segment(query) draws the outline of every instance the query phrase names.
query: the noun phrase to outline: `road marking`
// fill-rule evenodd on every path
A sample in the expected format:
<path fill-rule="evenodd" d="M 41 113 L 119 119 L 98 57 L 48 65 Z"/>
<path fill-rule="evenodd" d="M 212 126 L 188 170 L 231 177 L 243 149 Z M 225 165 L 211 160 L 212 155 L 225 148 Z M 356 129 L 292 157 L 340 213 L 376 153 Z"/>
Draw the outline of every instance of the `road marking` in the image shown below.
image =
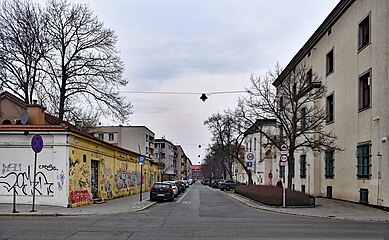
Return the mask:
<path fill-rule="evenodd" d="M 182 198 L 184 198 L 186 195 L 190 190 L 189 188 L 184 194 L 184 195 L 181 196 L 180 199 L 179 199 L 175 202 L 180 202 Z"/>

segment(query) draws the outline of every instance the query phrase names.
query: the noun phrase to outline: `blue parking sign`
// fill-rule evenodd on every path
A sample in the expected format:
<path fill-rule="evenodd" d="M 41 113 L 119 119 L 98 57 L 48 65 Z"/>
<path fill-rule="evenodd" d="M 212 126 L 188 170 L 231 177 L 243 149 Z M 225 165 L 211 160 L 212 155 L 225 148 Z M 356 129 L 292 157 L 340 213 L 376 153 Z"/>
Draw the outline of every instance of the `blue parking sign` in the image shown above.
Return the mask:
<path fill-rule="evenodd" d="M 248 168 L 252 168 L 253 166 L 253 162 L 249 161 L 248 163 L 247 161 L 247 166 Z"/>
<path fill-rule="evenodd" d="M 145 156 L 142 156 L 142 155 L 138 157 L 139 161 L 139 164 L 142 165 L 145 163 Z"/>

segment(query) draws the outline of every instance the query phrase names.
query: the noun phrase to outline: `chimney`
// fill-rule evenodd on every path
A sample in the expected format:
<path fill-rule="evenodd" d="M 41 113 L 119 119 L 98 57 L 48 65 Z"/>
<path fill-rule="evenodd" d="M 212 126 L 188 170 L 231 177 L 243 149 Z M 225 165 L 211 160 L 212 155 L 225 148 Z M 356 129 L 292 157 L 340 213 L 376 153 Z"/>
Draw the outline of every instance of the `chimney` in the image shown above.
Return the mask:
<path fill-rule="evenodd" d="M 29 124 L 34 125 L 45 125 L 45 108 L 37 103 L 37 100 L 33 100 L 33 104 L 27 105 L 27 111 L 29 115 Z"/>

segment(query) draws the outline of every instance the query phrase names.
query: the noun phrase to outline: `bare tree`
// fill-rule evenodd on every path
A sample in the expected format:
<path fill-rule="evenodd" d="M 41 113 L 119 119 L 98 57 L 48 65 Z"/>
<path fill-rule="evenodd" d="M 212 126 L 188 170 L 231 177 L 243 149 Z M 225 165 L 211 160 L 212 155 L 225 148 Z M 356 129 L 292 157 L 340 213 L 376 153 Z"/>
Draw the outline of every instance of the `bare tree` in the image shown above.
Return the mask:
<path fill-rule="evenodd" d="M 128 81 L 123 79 L 122 76 L 124 69 L 124 65 L 115 46 L 117 41 L 117 37 L 112 29 L 104 28 L 102 21 L 101 23 L 86 4 L 71 4 L 65 0 L 48 0 L 45 11 L 45 19 L 48 25 L 47 30 L 48 37 L 51 39 L 52 50 L 46 60 L 47 68 L 44 70 L 50 80 L 43 85 L 44 93 L 51 96 L 45 99 L 50 101 L 46 102 L 55 106 L 59 119 L 63 120 L 67 112 L 72 110 L 71 104 L 75 102 L 79 103 L 79 108 L 86 107 L 97 107 L 105 117 L 110 116 L 117 121 L 125 122 L 129 117 L 132 112 L 132 105 L 119 95 L 119 88 L 127 85 Z M 58 94 L 51 94 L 54 90 Z"/>
<path fill-rule="evenodd" d="M 238 162 L 246 172 L 248 176 L 248 183 L 251 184 L 253 183 L 252 178 L 252 174 L 251 170 L 247 168 L 246 163 L 241 157 L 242 144 L 246 135 L 245 134 L 248 127 L 238 116 L 236 111 L 226 110 L 224 114 L 218 113 L 214 114 L 205 121 L 204 124 L 207 125 L 212 134 L 215 147 L 220 148 L 225 154 L 225 159 L 224 163 L 226 167 L 226 170 L 232 180 L 233 174 L 232 166 L 234 161 Z"/>
<path fill-rule="evenodd" d="M 292 185 L 292 175 L 291 173 L 294 161 L 294 154 L 296 150 L 304 148 L 312 150 L 315 155 L 324 150 L 342 150 L 335 144 L 336 136 L 331 132 L 327 132 L 323 129 L 325 125 L 327 115 L 325 106 L 322 103 L 326 93 L 326 88 L 319 80 L 318 76 L 306 65 L 302 65 L 286 75 L 281 75 L 282 69 L 277 65 L 274 71 L 269 71 L 264 77 L 259 77 L 251 76 L 251 82 L 252 86 L 248 90 L 249 96 L 239 101 L 240 111 L 246 113 L 241 117 L 247 120 L 272 118 L 276 119 L 279 126 L 278 134 L 271 133 L 264 131 L 260 128 L 252 129 L 253 131 L 260 132 L 269 139 L 272 144 L 279 149 L 282 142 L 289 145 L 288 178 L 288 188 L 290 189 Z"/>
<path fill-rule="evenodd" d="M 46 38 L 46 29 L 45 22 L 42 18 L 42 12 L 38 5 L 29 1 L 15 0 L 13 1 L 3 1 L 0 6 L 0 84 L 14 93 L 27 103 L 31 103 L 36 86 L 42 79 L 42 73 L 39 71 L 43 58 L 47 53 L 49 49 L 48 41 Z"/>

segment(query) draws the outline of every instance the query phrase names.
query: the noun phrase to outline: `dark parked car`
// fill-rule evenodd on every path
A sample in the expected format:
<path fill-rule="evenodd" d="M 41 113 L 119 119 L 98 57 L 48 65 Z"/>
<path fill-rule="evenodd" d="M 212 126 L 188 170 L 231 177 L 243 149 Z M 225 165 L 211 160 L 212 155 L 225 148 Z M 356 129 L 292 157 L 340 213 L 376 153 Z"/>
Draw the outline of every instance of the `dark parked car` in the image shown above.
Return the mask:
<path fill-rule="evenodd" d="M 173 188 L 171 184 L 166 182 L 155 182 L 150 192 L 150 200 L 153 201 L 160 201 L 164 200 L 173 201 L 174 199 L 174 197 Z"/>
<path fill-rule="evenodd" d="M 226 180 L 221 182 L 220 181 L 218 188 L 223 191 L 225 190 L 230 191 L 231 189 L 235 189 L 235 186 L 241 183 L 237 182 L 239 181 L 233 180 Z"/>

